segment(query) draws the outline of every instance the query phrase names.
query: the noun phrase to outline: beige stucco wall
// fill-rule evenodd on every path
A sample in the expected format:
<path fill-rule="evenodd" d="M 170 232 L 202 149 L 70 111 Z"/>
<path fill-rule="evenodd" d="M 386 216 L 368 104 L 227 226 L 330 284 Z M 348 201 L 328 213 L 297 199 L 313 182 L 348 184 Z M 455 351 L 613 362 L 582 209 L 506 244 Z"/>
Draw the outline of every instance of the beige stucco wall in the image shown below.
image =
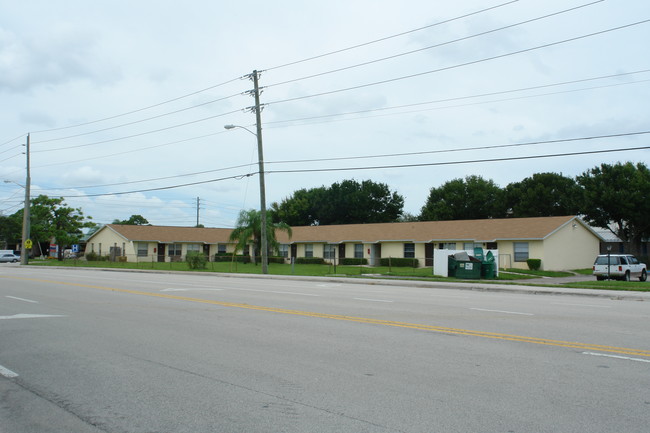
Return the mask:
<path fill-rule="evenodd" d="M 575 221 L 568 224 L 547 238 L 544 243 L 544 251 L 542 261 L 542 269 L 551 270 L 568 270 L 590 268 L 599 252 L 599 239 L 579 222 Z"/>
<path fill-rule="evenodd" d="M 116 246 L 122 248 L 124 243 L 124 249 L 128 254 L 129 250 L 133 255 L 133 247 L 132 243 L 108 228 L 103 228 L 87 243 L 85 253 L 94 252 L 103 256 L 109 255 L 110 247 Z"/>

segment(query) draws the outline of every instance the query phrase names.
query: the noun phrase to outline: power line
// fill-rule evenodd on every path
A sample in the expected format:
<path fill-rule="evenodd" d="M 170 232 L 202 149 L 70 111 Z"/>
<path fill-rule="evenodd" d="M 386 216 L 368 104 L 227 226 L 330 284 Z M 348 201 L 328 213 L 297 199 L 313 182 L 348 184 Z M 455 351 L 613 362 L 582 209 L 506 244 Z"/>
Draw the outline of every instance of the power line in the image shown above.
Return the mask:
<path fill-rule="evenodd" d="M 627 137 L 650 134 L 650 130 L 643 131 L 613 134 L 552 140 L 536 141 L 509 144 L 495 145 L 490 145 L 474 147 L 457 148 L 436 150 L 432 151 L 425 151 L 401 153 L 370 155 L 351 157 L 344 157 L 282 161 L 275 161 L 267 162 L 267 164 L 280 164 L 314 162 L 349 160 L 410 156 L 432 154 L 482 150 L 498 149 L 529 146 L 544 144 L 553 144 L 571 142 L 597 140 L 611 138 Z"/>
<path fill-rule="evenodd" d="M 577 152 L 572 153 L 505 158 L 448 162 L 393 165 L 362 167 L 281 170 L 265 171 L 265 174 L 317 172 L 363 170 L 395 168 L 404 168 L 426 166 L 461 164 L 479 162 L 492 162 L 541 158 L 593 154 L 648 149 L 650 146 L 643 147 Z M 501 145 L 483 146 L 468 148 L 418 152 L 357 157 L 294 161 L 278 161 L 278 163 L 318 162 L 335 160 L 385 157 L 406 156 L 475 150 L 482 150 L 500 148 L 520 147 L 524 146 L 599 139 L 649 134 L 649 131 L 634 132 L 606 135 L 530 142 Z M 234 179 L 240 179 L 258 174 L 258 171 L 239 175 L 175 185 L 130 191 L 93 194 L 78 196 L 65 196 L 69 197 L 93 197 L 119 195 L 179 188 L 183 187 Z M 127 182 L 128 183 L 146 182 L 150 180 Z M 182 177 L 187 175 L 179 175 L 173 177 Z M 80 190 L 85 187 L 76 187 Z"/>
<path fill-rule="evenodd" d="M 473 12 L 464 15 L 449 19 L 425 26 L 399 33 L 356 45 L 303 59 L 261 70 L 264 71 L 268 71 L 286 67 L 333 55 L 370 45 L 388 40 L 394 38 L 402 36 L 433 27 L 448 23 L 475 15 L 495 9 L 517 2 L 519 0 L 515 0 Z"/>
<path fill-rule="evenodd" d="M 197 123 L 228 115 L 241 111 L 239 109 L 228 112 L 192 121 L 174 125 L 167 127 L 131 135 L 90 143 L 65 147 L 32 151 L 32 153 L 52 152 L 53 151 L 74 149 L 75 148 L 85 147 L 117 141 L 141 136 L 164 131 Z"/>
<path fill-rule="evenodd" d="M 285 103 L 294 101 L 349 91 L 409 79 L 440 72 L 459 68 L 498 59 L 520 54 L 554 46 L 611 32 L 650 22 L 650 18 L 646 20 L 640 21 L 588 34 L 567 39 L 537 46 L 504 54 L 489 57 L 454 65 L 436 69 L 394 78 L 368 83 L 350 87 L 308 95 L 284 99 L 265 103 L 265 105 Z"/>
<path fill-rule="evenodd" d="M 449 41 L 397 54 L 357 64 L 328 71 L 280 82 L 265 86 L 265 88 L 269 88 L 282 85 L 304 80 L 318 77 L 330 74 L 373 64 L 388 60 L 394 59 L 405 56 L 440 47 L 486 35 L 548 18 L 596 4 L 605 0 L 598 0 L 593 2 L 556 12 L 505 26 L 456 39 Z"/>
<path fill-rule="evenodd" d="M 617 148 L 613 149 L 589 151 L 554 154 L 550 154 L 526 156 L 501 158 L 443 162 L 410 164 L 361 167 L 331 168 L 313 169 L 279 170 L 271 171 L 265 171 L 265 174 L 307 173 L 312 172 L 323 172 L 384 169 L 407 168 L 434 166 L 456 165 L 465 164 L 509 161 L 535 159 L 558 157 L 573 156 L 595 154 L 620 152 L 642 150 L 650 149 L 650 146 L 640 146 L 642 147 L 624 148 Z"/>
<path fill-rule="evenodd" d="M 329 115 L 314 116 L 285 120 L 265 122 L 266 125 L 305 121 L 358 114 L 363 114 L 378 111 L 386 111 L 425 105 L 469 99 L 526 91 L 559 86 L 603 79 L 618 77 L 635 74 L 650 72 L 650 68 L 645 70 L 595 77 L 550 84 L 500 91 L 442 99 L 395 106 L 368 109 L 349 112 L 328 114 Z M 638 81 L 593 87 L 581 89 L 574 89 L 565 91 L 525 96 L 514 98 L 488 101 L 471 104 L 472 105 L 497 102 L 501 102 L 516 99 L 523 99 L 557 94 L 596 89 L 615 86 L 633 84 L 649 80 Z M 395 113 L 398 114 L 404 114 L 405 112 Z M 411 113 L 415 111 L 409 111 L 405 113 Z M 456 105 L 451 108 L 460 107 Z M 448 107 L 438 107 L 441 108 L 450 108 Z"/>
<path fill-rule="evenodd" d="M 79 137 L 107 131 L 133 125 L 155 119 L 178 113 L 203 106 L 207 105 L 241 95 L 241 92 L 236 94 L 232 95 L 189 107 L 143 119 L 138 120 L 114 126 L 92 131 L 82 133 L 58 138 L 36 141 L 31 144 L 38 144 L 45 143 Z"/>
<path fill-rule="evenodd" d="M 153 108 L 183 99 L 192 96 L 199 94 L 204 92 L 230 83 L 242 79 L 242 77 L 238 77 L 233 79 L 187 94 L 168 100 L 138 109 L 108 117 L 73 125 L 66 126 L 64 127 L 33 131 L 35 133 L 41 133 L 50 132 L 79 127 L 97 123 L 133 114 Z"/>

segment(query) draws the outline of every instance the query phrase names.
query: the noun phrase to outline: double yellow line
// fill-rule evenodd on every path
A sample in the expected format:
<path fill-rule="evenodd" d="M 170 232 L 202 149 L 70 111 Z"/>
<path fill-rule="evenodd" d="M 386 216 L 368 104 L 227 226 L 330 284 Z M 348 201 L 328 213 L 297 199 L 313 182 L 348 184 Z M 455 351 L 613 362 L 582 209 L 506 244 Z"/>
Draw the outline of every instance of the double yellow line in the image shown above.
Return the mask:
<path fill-rule="evenodd" d="M 571 348 L 646 357 L 650 357 L 650 350 L 633 349 L 629 348 L 549 339 L 530 337 L 508 334 L 479 331 L 463 329 L 378 319 L 294 310 L 237 303 L 233 303 L 180 296 L 161 293 L 154 293 L 135 290 L 114 288 L 77 283 L 15 277 L 0 276 L 0 278 L 8 278 L 88 288 L 138 295 L 176 300 L 215 305 L 224 307 L 245 309 L 292 315 L 369 324 L 413 329 L 425 331 L 511 341 L 550 346 Z"/>

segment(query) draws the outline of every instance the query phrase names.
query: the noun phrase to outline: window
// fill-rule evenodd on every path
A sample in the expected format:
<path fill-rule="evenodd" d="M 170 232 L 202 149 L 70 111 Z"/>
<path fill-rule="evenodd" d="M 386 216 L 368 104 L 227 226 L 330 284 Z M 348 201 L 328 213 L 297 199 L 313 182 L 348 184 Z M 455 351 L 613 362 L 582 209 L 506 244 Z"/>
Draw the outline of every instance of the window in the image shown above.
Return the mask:
<path fill-rule="evenodd" d="M 188 244 L 187 247 L 187 253 L 194 252 L 200 252 L 201 250 L 201 245 L 199 244 Z"/>
<path fill-rule="evenodd" d="M 279 255 L 284 258 L 286 258 L 288 257 L 289 245 L 287 244 L 280 244 L 279 247 Z"/>
<path fill-rule="evenodd" d="M 143 257 L 148 255 L 148 243 L 146 242 L 138 242 L 137 245 L 137 256 L 139 257 Z"/>
<path fill-rule="evenodd" d="M 528 242 L 514 242 L 514 262 L 525 262 L 529 257 L 529 246 Z"/>
<path fill-rule="evenodd" d="M 364 257 L 364 253 L 363 244 L 354 244 L 354 258 L 362 258 Z"/>
<path fill-rule="evenodd" d="M 489 250 L 496 250 L 498 249 L 498 245 L 497 242 L 489 242 L 486 244 L 486 248 Z"/>
<path fill-rule="evenodd" d="M 171 256 L 180 256 L 182 253 L 182 245 L 180 244 L 169 244 L 168 247 L 168 255 Z"/>
<path fill-rule="evenodd" d="M 466 242 L 463 245 L 463 249 L 467 251 L 473 251 L 475 247 L 482 247 L 482 243 Z"/>
<path fill-rule="evenodd" d="M 226 254 L 227 250 L 227 248 L 226 244 L 218 244 L 217 249 L 218 254 Z"/>
<path fill-rule="evenodd" d="M 439 249 L 454 250 L 456 250 L 456 243 L 454 242 L 445 242 L 447 243 L 443 243 L 439 244 Z"/>
<path fill-rule="evenodd" d="M 102 244 L 100 243 L 98 243 L 98 255 L 102 256 L 101 255 Z"/>
<path fill-rule="evenodd" d="M 414 243 L 405 243 L 404 246 L 404 258 L 415 258 L 415 247 Z"/>
<path fill-rule="evenodd" d="M 306 258 L 310 258 L 313 257 L 313 244 L 305 244 L 305 256 Z"/>
<path fill-rule="evenodd" d="M 324 253 L 323 257 L 326 259 L 335 259 L 336 257 L 336 245 L 330 244 L 328 244 L 324 246 Z"/>

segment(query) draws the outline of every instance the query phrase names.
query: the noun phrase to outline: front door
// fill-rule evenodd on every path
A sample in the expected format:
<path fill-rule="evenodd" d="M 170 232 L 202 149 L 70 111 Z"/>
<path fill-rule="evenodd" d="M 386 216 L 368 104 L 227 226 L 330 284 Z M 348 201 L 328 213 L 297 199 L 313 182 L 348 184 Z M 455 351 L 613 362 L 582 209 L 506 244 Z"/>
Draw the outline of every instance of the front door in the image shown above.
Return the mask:
<path fill-rule="evenodd" d="M 425 244 L 425 267 L 429 267 L 433 266 L 433 261 L 434 247 L 433 243 L 429 243 Z"/>
<path fill-rule="evenodd" d="M 345 244 L 339 244 L 339 259 L 343 259 L 345 258 L 345 254 L 346 246 Z M 340 261 L 339 262 L 340 264 Z"/>
<path fill-rule="evenodd" d="M 158 262 L 164 262 L 165 260 L 165 244 L 158 244 L 157 250 L 158 248 Z"/>

